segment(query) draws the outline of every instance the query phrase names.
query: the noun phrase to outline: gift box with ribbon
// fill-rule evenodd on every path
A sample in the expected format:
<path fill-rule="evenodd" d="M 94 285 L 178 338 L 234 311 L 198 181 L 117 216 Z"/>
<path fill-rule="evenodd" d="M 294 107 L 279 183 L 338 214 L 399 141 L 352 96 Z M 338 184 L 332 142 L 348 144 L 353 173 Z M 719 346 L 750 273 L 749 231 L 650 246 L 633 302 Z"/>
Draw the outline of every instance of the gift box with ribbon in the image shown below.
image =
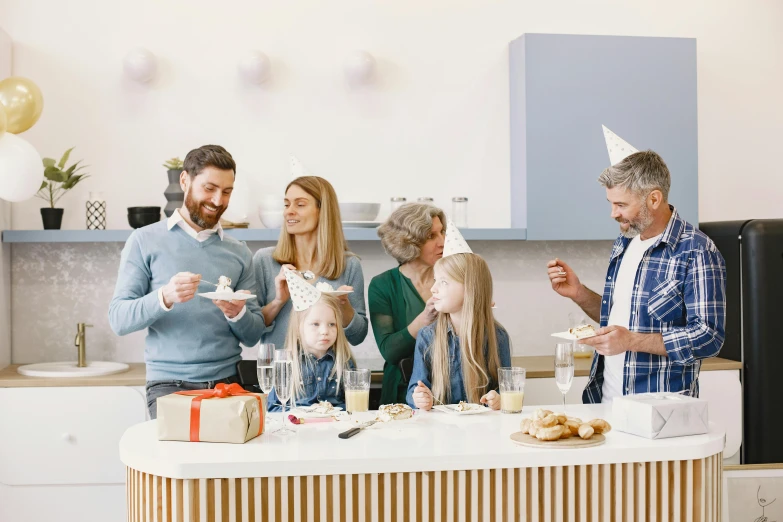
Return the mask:
<path fill-rule="evenodd" d="M 614 429 L 650 439 L 657 439 L 702 434 L 709 432 L 708 409 L 708 403 L 704 400 L 675 393 L 646 393 L 613 398 L 612 408 L 612 422 Z"/>
<path fill-rule="evenodd" d="M 158 440 L 205 442 L 243 443 L 262 434 L 264 430 L 266 406 L 266 395 L 247 392 L 237 384 L 221 384 L 212 389 L 184 391 L 157 398 L 157 418 Z"/>

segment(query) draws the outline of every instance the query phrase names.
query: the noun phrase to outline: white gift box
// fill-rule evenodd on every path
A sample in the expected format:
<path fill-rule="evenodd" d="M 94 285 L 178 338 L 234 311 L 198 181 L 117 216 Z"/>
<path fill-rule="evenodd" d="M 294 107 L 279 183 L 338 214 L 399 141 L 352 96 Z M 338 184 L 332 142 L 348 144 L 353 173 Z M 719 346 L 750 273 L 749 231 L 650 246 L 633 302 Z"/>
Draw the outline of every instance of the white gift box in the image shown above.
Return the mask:
<path fill-rule="evenodd" d="M 675 393 L 647 393 L 618 397 L 613 400 L 612 413 L 613 427 L 620 431 L 651 439 L 657 439 L 702 434 L 709 432 L 708 411 L 708 403 L 704 400 Z"/>

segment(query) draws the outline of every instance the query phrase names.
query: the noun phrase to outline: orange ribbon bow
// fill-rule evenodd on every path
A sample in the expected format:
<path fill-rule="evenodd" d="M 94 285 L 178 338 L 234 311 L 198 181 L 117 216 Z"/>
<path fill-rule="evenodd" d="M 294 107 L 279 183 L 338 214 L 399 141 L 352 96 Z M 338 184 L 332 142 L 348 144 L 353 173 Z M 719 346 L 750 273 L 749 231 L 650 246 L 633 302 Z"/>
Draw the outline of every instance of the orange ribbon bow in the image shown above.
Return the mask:
<path fill-rule="evenodd" d="M 245 391 L 241 386 L 235 383 L 230 384 L 220 383 L 213 389 L 208 389 L 174 392 L 180 395 L 194 396 L 191 402 L 190 427 L 190 442 L 199 442 L 200 420 L 201 401 L 205 399 L 224 398 L 231 396 L 253 396 L 257 398 L 259 409 L 259 428 L 258 435 L 262 435 L 264 423 L 264 414 L 261 396 L 258 394 Z"/>

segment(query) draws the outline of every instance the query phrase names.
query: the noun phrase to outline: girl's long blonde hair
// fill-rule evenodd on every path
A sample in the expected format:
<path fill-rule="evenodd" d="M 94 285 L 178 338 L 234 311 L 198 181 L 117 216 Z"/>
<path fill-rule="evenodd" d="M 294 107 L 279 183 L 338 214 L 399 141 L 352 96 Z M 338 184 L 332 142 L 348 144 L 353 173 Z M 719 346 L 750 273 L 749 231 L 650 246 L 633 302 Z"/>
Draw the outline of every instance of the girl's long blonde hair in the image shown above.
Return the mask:
<path fill-rule="evenodd" d="M 481 397 L 491 389 L 490 384 L 498 382 L 498 370 L 500 363 L 496 331 L 496 327 L 503 328 L 494 318 L 492 310 L 492 278 L 487 263 L 477 254 L 455 254 L 439 259 L 435 265 L 446 273 L 449 278 L 464 285 L 464 300 L 461 317 L 460 334 L 460 352 L 463 383 L 469 403 L 478 403 Z M 441 313 L 436 320 L 435 335 L 430 348 L 432 392 L 437 399 L 447 404 L 450 399 L 451 382 L 449 356 L 448 330 L 450 321 L 449 314 Z"/>
<path fill-rule="evenodd" d="M 292 185 L 297 185 L 314 198 L 319 211 L 319 217 L 317 229 L 317 240 L 315 254 L 315 266 L 310 267 L 312 271 L 331 280 L 337 279 L 344 271 L 346 266 L 346 255 L 352 255 L 348 248 L 343 231 L 338 200 L 333 187 L 327 180 L 316 176 L 305 176 L 294 179 L 286 188 L 286 193 Z M 297 257 L 295 240 L 293 235 L 288 233 L 285 227 L 282 227 L 278 242 L 272 257 L 280 264 L 291 264 L 296 265 Z"/>
<path fill-rule="evenodd" d="M 304 397 L 305 392 L 303 378 L 302 360 L 311 361 L 309 357 L 301 357 L 307 352 L 303 345 L 301 334 L 302 326 L 312 308 L 302 311 L 296 311 L 292 308 L 284 347 L 291 353 L 292 365 L 292 384 L 295 399 Z M 341 385 L 344 370 L 348 369 L 349 362 L 355 361 L 342 326 L 342 314 L 339 302 L 334 296 L 322 295 L 316 304 L 326 304 L 334 313 L 337 326 L 337 338 L 332 348 L 335 358 L 335 362 L 329 378 L 336 377 L 338 391 Z"/>

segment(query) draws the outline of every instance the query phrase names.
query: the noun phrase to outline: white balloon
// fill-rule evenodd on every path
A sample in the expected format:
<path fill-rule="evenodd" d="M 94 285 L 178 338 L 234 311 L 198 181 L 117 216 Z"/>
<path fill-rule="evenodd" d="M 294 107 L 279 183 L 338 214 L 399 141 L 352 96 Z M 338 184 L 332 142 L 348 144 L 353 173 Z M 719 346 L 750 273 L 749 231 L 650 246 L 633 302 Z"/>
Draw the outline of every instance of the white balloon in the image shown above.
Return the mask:
<path fill-rule="evenodd" d="M 123 68 L 126 75 L 133 80 L 141 83 L 145 83 L 150 81 L 154 78 L 157 71 L 157 59 L 153 53 L 143 48 L 137 48 L 128 52 L 123 59 Z"/>
<path fill-rule="evenodd" d="M 358 85 L 369 82 L 374 73 L 376 62 L 372 55 L 365 51 L 356 51 L 347 58 L 344 65 L 344 73 L 347 81 L 352 85 Z"/>
<path fill-rule="evenodd" d="M 238 64 L 238 70 L 241 77 L 246 83 L 258 85 L 262 84 L 270 78 L 271 74 L 271 64 L 267 55 L 262 52 L 253 50 L 247 53 L 241 58 Z"/>
<path fill-rule="evenodd" d="M 34 196 L 39 189 L 43 180 L 43 166 L 41 157 L 34 147 L 28 142 L 19 136 L 6 132 L 0 139 L 0 197 L 6 201 L 17 202 L 26 200 Z"/>

